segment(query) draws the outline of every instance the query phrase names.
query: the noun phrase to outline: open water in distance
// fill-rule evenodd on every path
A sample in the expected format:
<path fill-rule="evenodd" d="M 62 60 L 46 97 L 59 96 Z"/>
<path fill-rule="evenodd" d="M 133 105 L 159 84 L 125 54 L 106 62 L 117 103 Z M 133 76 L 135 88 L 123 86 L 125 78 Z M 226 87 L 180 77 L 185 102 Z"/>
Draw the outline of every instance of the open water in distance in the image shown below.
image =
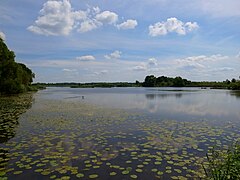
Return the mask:
<path fill-rule="evenodd" d="M 119 108 L 129 110 L 138 110 L 145 113 L 151 113 L 152 115 L 156 115 L 163 119 L 165 118 L 169 119 L 184 120 L 190 120 L 194 119 L 198 120 L 205 119 L 222 120 L 226 122 L 230 121 L 239 122 L 240 120 L 240 113 L 239 109 L 240 105 L 240 93 L 232 91 L 226 90 L 203 89 L 199 88 L 167 88 L 162 88 L 92 88 L 88 89 L 74 88 L 50 88 L 41 94 L 43 98 L 58 99 L 63 99 L 69 101 L 74 101 L 85 102 L 111 108 Z"/>

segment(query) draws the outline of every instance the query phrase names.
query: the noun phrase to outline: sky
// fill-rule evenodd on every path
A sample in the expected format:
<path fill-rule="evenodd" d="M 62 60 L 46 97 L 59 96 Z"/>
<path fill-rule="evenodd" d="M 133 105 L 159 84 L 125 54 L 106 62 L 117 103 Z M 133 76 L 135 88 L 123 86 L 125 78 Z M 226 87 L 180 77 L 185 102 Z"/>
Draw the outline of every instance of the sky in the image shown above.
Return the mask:
<path fill-rule="evenodd" d="M 0 36 L 5 41 L 9 48 L 15 52 L 17 61 L 25 64 L 32 69 L 36 76 L 34 82 L 127 82 L 144 81 L 145 76 L 149 75 L 174 77 L 179 76 L 194 81 L 221 81 L 240 77 L 240 0 L 234 0 L 118 0 L 39 0 L 35 1 L 29 0 L 0 0 Z"/>

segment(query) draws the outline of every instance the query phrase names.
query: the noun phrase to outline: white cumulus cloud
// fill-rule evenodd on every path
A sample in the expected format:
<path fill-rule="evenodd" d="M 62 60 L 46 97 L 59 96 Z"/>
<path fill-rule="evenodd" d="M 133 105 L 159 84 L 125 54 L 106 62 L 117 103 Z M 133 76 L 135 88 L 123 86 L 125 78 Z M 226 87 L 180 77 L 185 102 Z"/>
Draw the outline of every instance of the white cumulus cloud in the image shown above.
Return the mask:
<path fill-rule="evenodd" d="M 73 11 L 70 2 L 67 0 L 60 1 L 52 0 L 45 3 L 44 3 L 43 7 L 40 11 L 40 15 L 35 22 L 34 25 L 29 26 L 27 29 L 32 32 L 34 33 L 46 35 L 56 35 L 54 36 L 61 35 L 67 35 L 71 32 L 74 27 L 76 19 L 77 20 L 82 20 L 86 19 L 87 14 L 83 11 Z"/>
<path fill-rule="evenodd" d="M 78 32 L 84 33 L 85 32 L 91 31 L 98 28 L 98 27 L 102 25 L 98 23 L 100 22 L 97 22 L 97 21 L 93 19 L 94 20 L 88 19 L 90 20 L 83 21 L 80 25 L 80 29 L 79 27 Z"/>
<path fill-rule="evenodd" d="M 117 28 L 120 29 L 126 30 L 127 29 L 134 29 L 138 24 L 136 20 L 130 19 L 122 23 L 117 25 Z"/>
<path fill-rule="evenodd" d="M 187 31 L 190 32 L 195 30 L 199 28 L 199 25 L 195 22 L 191 23 L 193 22 L 187 22 L 185 25 Z"/>
<path fill-rule="evenodd" d="M 118 20 L 118 16 L 116 13 L 108 11 L 103 11 L 102 13 L 99 7 L 95 7 L 92 9 L 88 9 L 87 11 L 87 15 L 88 15 L 87 19 L 86 19 L 80 23 L 80 28 L 79 26 L 78 32 L 83 33 L 90 31 L 91 31 L 100 27 L 106 24 L 110 24 L 108 25 L 115 24 Z"/>
<path fill-rule="evenodd" d="M 117 50 L 111 53 L 111 54 L 103 56 L 107 59 L 119 59 L 121 56 L 122 52 Z"/>
<path fill-rule="evenodd" d="M 65 35 L 69 35 L 76 28 L 77 32 L 84 33 L 97 29 L 102 26 L 107 25 L 111 25 L 116 27 L 120 29 L 133 29 L 137 24 L 137 20 L 128 20 L 122 24 L 116 25 L 118 21 L 118 14 L 107 10 L 103 11 L 98 7 L 89 7 L 85 10 L 79 10 L 77 11 L 73 9 L 71 4 L 69 0 L 49 0 L 43 4 L 43 8 L 40 10 L 39 15 L 34 23 L 26 29 L 32 32 L 37 34 L 49 36 L 50 35 L 56 36 Z"/>
<path fill-rule="evenodd" d="M 96 20 L 102 23 L 111 24 L 113 24 L 117 22 L 118 20 L 118 15 L 116 13 L 108 11 L 104 11 L 96 15 Z"/>
<path fill-rule="evenodd" d="M 159 22 L 155 23 L 154 25 L 150 25 L 149 28 L 149 35 L 154 37 L 157 36 L 165 35 L 169 33 L 174 32 L 180 35 L 186 35 L 186 33 L 193 31 L 199 28 L 199 24 L 198 26 L 197 22 L 189 22 L 185 23 L 181 21 L 174 17 L 170 18 L 168 18 L 167 21 Z"/>
<path fill-rule="evenodd" d="M 87 55 L 85 56 L 81 56 L 76 58 L 77 60 L 82 61 L 90 61 L 95 60 L 95 57 L 91 55 Z"/>
<path fill-rule="evenodd" d="M 6 35 L 2 32 L 0 30 L 0 37 L 2 40 L 6 40 Z"/>

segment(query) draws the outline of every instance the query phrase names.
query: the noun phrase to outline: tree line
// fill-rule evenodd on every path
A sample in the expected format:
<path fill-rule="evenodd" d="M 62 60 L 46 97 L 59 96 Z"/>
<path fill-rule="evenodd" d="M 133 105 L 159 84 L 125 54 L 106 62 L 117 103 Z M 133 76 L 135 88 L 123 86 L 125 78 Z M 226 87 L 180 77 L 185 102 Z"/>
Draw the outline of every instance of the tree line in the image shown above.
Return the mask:
<path fill-rule="evenodd" d="M 144 82 L 142 84 L 143 87 L 183 87 L 187 86 L 191 84 L 191 81 L 187 80 L 188 79 L 184 79 L 181 77 L 176 77 L 174 78 L 162 76 L 158 77 L 156 77 L 153 75 L 148 75 L 150 76 L 146 76 Z"/>
<path fill-rule="evenodd" d="M 121 87 L 135 87 L 137 86 L 136 83 L 122 82 L 103 82 L 81 83 L 76 83 L 72 82 L 68 83 L 67 82 L 63 83 L 37 83 L 33 84 L 41 87 L 45 86 L 50 87 L 63 87 L 80 88 L 104 88 Z"/>
<path fill-rule="evenodd" d="M 31 69 L 30 69 L 24 64 L 15 62 L 15 54 L 13 51 L 9 50 L 7 46 L 4 41 L 0 38 L 0 94 L 16 94 L 24 92 L 29 90 L 33 90 L 31 86 L 31 84 L 35 75 L 34 74 Z"/>
<path fill-rule="evenodd" d="M 210 82 L 208 81 L 196 82 L 185 79 L 179 76 L 174 78 L 164 76 L 156 77 L 153 75 L 150 75 L 146 76 L 144 81 L 142 84 L 143 87 L 204 87 L 219 88 L 236 90 L 240 90 L 240 80 L 238 80 L 234 78 L 231 81 L 227 79 L 227 80 L 220 82 L 214 81 Z"/>

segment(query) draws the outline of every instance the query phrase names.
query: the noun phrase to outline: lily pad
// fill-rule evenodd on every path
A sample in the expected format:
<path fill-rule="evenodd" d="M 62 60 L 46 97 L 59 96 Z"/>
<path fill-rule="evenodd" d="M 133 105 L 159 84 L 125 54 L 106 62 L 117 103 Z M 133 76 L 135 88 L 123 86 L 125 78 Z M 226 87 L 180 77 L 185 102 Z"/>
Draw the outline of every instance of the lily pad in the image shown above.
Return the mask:
<path fill-rule="evenodd" d="M 118 174 L 116 172 L 112 172 L 111 171 L 110 176 L 114 176 Z"/>
<path fill-rule="evenodd" d="M 136 172 L 140 173 L 144 171 L 141 169 L 136 169 Z"/>
<path fill-rule="evenodd" d="M 80 173 L 76 174 L 77 179 L 78 178 L 81 178 L 85 176 L 83 175 L 85 174 Z"/>
<path fill-rule="evenodd" d="M 97 174 L 92 174 L 88 176 L 90 177 L 88 178 L 93 179 L 98 178 L 99 175 Z"/>
<path fill-rule="evenodd" d="M 121 174 L 125 175 L 130 173 L 130 171 L 126 170 L 125 170 L 121 172 L 123 173 Z"/>
<path fill-rule="evenodd" d="M 131 175 L 129 176 L 133 179 L 137 179 L 138 176 L 136 175 Z"/>

